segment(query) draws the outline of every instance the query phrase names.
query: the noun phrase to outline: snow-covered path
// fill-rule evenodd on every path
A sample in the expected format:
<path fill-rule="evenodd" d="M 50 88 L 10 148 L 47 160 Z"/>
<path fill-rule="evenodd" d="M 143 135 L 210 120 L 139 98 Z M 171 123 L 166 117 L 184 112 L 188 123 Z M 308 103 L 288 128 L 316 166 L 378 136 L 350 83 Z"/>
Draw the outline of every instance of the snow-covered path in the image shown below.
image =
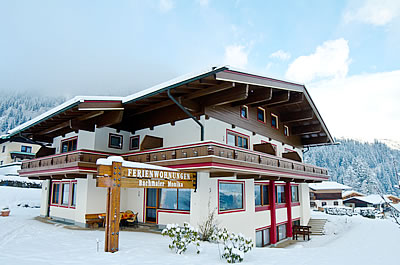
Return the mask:
<path fill-rule="evenodd" d="M 203 243 L 201 255 L 196 255 L 194 249 L 190 249 L 183 255 L 177 255 L 168 250 L 168 239 L 156 234 L 122 231 L 120 238 L 120 251 L 113 254 L 103 252 L 104 232 L 100 231 L 74 230 L 67 229 L 60 225 L 45 224 L 33 219 L 39 214 L 39 209 L 15 207 L 18 200 L 25 200 L 35 192 L 27 196 L 27 190 L 4 187 L 0 187 L 0 204 L 7 200 L 12 212 L 10 217 L 0 217 L 0 264 L 114 264 L 221 264 L 227 264 L 219 259 L 217 246 L 213 244 Z M 360 217 L 336 217 L 328 216 L 330 221 L 327 226 L 329 235 L 321 237 L 315 237 L 309 242 L 299 243 L 288 249 L 262 248 L 257 248 L 246 254 L 243 264 L 316 264 L 320 265 L 347 264 L 397 264 L 400 239 L 400 229 L 393 223 L 387 220 L 372 220 Z M 100 251 L 96 252 L 96 244 L 98 238 L 100 242 Z M 40 196 L 40 191 L 36 191 L 36 196 Z M 12 197 L 14 202 L 8 199 Z"/>

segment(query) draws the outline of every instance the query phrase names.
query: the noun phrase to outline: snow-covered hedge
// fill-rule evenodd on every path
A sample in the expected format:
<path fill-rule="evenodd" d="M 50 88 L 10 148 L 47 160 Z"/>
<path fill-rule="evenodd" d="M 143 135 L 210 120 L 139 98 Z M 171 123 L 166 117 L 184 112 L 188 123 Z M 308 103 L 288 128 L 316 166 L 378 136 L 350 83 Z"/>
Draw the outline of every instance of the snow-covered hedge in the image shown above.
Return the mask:
<path fill-rule="evenodd" d="M 224 250 L 222 256 L 228 263 L 235 263 L 243 261 L 244 257 L 244 253 L 246 253 L 252 249 L 254 245 L 250 238 L 246 239 L 242 234 L 229 233 L 226 228 L 215 229 L 215 233 L 211 236 L 211 240 L 215 241 L 224 245 Z"/>
<path fill-rule="evenodd" d="M 323 206 L 325 213 L 333 215 L 346 215 L 351 216 L 353 215 L 353 211 L 351 207 L 341 206 Z"/>
<path fill-rule="evenodd" d="M 364 217 L 373 218 L 375 218 L 375 208 L 371 207 L 358 207 L 354 209 L 354 212 L 359 214 Z"/>
<path fill-rule="evenodd" d="M 169 236 L 172 241 L 169 245 L 170 250 L 174 250 L 178 254 L 184 253 L 187 249 L 188 245 L 192 243 L 196 246 L 197 254 L 201 253 L 200 252 L 199 248 L 199 243 L 200 237 L 198 231 L 189 224 L 185 222 L 183 227 L 181 227 L 177 224 L 168 224 L 166 228 L 162 232 L 162 236 Z"/>

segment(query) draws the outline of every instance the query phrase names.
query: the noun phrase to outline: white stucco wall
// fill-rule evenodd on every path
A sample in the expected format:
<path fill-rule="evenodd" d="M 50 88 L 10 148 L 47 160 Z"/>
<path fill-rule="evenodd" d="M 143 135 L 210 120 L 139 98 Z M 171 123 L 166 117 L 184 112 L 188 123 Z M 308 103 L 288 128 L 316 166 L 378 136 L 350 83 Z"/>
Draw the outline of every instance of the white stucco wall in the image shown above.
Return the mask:
<path fill-rule="evenodd" d="M 309 220 L 311 216 L 310 206 L 309 189 L 308 184 L 304 183 L 300 184 L 299 185 L 299 193 L 300 207 L 301 217 L 300 221 L 300 225 L 308 225 Z"/>

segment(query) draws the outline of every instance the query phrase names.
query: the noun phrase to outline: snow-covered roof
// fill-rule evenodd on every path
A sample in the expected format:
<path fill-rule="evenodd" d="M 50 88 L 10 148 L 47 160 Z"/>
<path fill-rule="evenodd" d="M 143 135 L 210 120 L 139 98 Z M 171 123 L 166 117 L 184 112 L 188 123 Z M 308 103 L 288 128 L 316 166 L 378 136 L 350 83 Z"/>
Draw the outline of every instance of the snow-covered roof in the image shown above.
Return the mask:
<path fill-rule="evenodd" d="M 380 204 L 382 204 L 386 202 L 390 202 L 390 200 L 384 197 L 383 199 L 382 196 L 377 194 L 371 194 L 371 195 L 360 197 L 355 197 L 344 200 L 346 201 L 351 199 L 355 199 L 366 202 L 367 203 L 375 205 Z"/>
<path fill-rule="evenodd" d="M 324 181 L 320 183 L 313 183 L 309 184 L 309 187 L 313 190 L 342 190 L 351 189 L 353 188 L 336 182 L 330 181 Z"/>
<path fill-rule="evenodd" d="M 10 130 L 9 130 L 7 134 L 2 136 L 2 138 L 8 138 L 13 135 L 24 129 L 26 129 L 35 124 L 47 118 L 71 108 L 85 101 L 85 100 L 98 101 L 120 100 L 121 102 L 123 99 L 123 97 L 101 96 L 77 96 L 73 98 L 56 107 L 55 107 L 44 113 L 18 126 Z"/>
<path fill-rule="evenodd" d="M 166 167 L 148 164 L 136 162 L 129 161 L 125 161 L 122 157 L 118 156 L 110 156 L 107 158 L 101 158 L 97 160 L 96 164 L 99 165 L 106 165 L 110 166 L 114 162 L 121 162 L 123 167 L 128 167 L 146 169 L 160 170 L 169 171 L 178 171 L 178 170 Z"/>
<path fill-rule="evenodd" d="M 361 196 L 365 196 L 365 195 L 357 191 L 353 190 L 346 190 L 348 191 L 343 191 L 342 194 L 343 197 L 345 197 L 354 193 L 359 195 Z"/>
<path fill-rule="evenodd" d="M 180 85 L 181 84 L 200 77 L 204 75 L 208 75 L 213 72 L 216 72 L 224 70 L 229 68 L 226 66 L 219 66 L 217 67 L 210 67 L 205 69 L 201 71 L 194 72 L 183 75 L 162 83 L 143 90 L 131 95 L 127 96 L 123 99 L 123 104 L 128 103 L 132 101 L 137 100 L 141 98 L 168 88 L 172 86 L 175 87 Z"/>

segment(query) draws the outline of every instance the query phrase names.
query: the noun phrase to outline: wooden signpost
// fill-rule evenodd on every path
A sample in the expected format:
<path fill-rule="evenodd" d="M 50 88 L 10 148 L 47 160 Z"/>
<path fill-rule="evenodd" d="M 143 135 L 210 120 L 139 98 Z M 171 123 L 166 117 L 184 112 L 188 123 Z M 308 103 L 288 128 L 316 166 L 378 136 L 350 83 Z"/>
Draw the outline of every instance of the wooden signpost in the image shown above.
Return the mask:
<path fill-rule="evenodd" d="M 142 168 L 126 167 L 122 166 L 122 162 L 117 162 L 113 161 L 111 165 L 97 165 L 98 175 L 96 186 L 99 187 L 107 187 L 107 198 L 105 230 L 105 252 L 116 252 L 119 248 L 119 234 L 120 212 L 120 196 L 121 188 L 162 188 L 185 189 L 196 189 L 197 184 L 196 173 L 191 173 L 174 171 L 170 169 L 163 170 L 147 168 Z"/>

